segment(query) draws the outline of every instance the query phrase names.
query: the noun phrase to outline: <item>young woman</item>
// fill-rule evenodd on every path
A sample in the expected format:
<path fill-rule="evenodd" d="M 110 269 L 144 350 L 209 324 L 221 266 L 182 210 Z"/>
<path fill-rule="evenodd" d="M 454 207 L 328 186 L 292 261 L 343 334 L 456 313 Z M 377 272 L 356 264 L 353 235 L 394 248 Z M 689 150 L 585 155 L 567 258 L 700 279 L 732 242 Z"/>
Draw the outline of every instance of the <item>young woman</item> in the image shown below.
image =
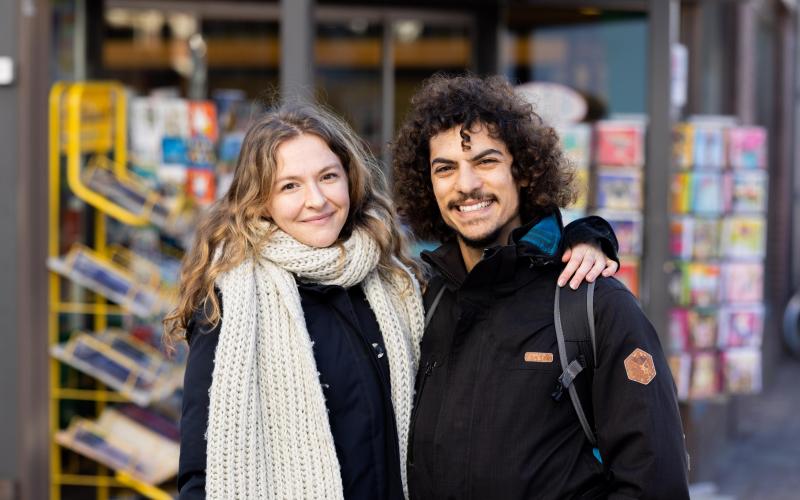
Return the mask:
<path fill-rule="evenodd" d="M 418 268 L 409 256 L 388 196 L 381 170 L 351 129 L 339 119 L 316 107 L 288 105 L 259 119 L 246 134 L 229 193 L 212 208 L 183 264 L 179 305 L 166 321 L 168 333 L 173 340 L 186 339 L 190 346 L 184 385 L 179 478 L 180 498 L 403 498 L 406 488 L 404 463 L 423 320 Z M 602 252 L 587 245 L 571 254 L 605 262 Z"/>

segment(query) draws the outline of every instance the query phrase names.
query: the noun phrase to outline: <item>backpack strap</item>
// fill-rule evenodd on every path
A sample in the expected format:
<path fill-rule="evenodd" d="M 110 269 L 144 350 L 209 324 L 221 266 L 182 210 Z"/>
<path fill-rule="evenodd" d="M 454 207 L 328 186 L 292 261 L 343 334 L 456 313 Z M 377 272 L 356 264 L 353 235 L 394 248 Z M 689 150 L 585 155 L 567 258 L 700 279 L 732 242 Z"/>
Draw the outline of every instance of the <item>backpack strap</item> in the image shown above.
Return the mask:
<path fill-rule="evenodd" d="M 424 321 L 424 328 L 426 329 L 432 319 L 435 312 L 443 295 L 446 290 L 445 281 L 441 279 L 433 279 L 429 284 L 429 291 L 433 294 L 435 289 L 434 297 L 430 305 L 426 304 L 426 313 Z"/>
<path fill-rule="evenodd" d="M 597 439 L 584 410 L 574 382 L 575 378 L 585 371 L 588 373 L 584 377 L 591 377 L 596 357 L 596 349 L 593 307 L 594 283 L 584 283 L 576 290 L 556 286 L 554 309 L 554 320 L 560 360 L 563 370 L 558 380 L 559 387 L 553 395 L 556 400 L 560 399 L 563 389 L 567 389 L 568 393 L 585 435 L 593 447 L 597 447 Z M 583 344 L 591 343 L 591 352 L 581 353 L 579 346 Z"/>

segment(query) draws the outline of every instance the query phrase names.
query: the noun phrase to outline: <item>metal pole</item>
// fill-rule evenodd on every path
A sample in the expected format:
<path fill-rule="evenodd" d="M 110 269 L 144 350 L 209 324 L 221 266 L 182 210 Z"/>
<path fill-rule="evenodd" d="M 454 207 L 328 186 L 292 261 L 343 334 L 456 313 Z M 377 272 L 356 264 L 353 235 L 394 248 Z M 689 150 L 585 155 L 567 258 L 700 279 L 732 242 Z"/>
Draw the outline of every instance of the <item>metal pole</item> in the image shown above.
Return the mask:
<path fill-rule="evenodd" d="M 669 259 L 668 250 L 669 223 L 668 208 L 668 193 L 670 177 L 673 114 L 671 102 L 671 45 L 677 38 L 679 19 L 679 4 L 677 0 L 648 0 L 649 70 L 647 157 L 645 172 L 645 222 L 644 251 L 642 262 L 642 279 L 643 283 L 641 297 L 645 311 L 658 332 L 667 333 L 667 311 L 669 303 L 667 279 L 665 267 Z"/>
<path fill-rule="evenodd" d="M 281 97 L 284 101 L 296 98 L 310 98 L 313 94 L 313 69 L 314 65 L 313 44 L 315 32 L 315 28 L 313 12 L 314 0 L 281 0 L 280 43 L 281 56 L 280 63 Z"/>

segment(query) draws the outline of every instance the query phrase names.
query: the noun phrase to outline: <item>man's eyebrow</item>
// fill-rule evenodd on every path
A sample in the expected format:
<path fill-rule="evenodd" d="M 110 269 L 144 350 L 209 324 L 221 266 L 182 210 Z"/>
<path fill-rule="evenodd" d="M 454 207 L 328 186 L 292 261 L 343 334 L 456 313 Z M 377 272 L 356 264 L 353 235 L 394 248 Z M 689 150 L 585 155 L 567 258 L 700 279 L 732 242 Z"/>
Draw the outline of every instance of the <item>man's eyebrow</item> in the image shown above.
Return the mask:
<path fill-rule="evenodd" d="M 491 149 L 489 149 L 485 150 L 471 158 L 470 161 L 474 162 L 479 160 L 488 155 L 495 154 L 499 154 L 497 155 L 503 156 L 502 152 L 498 150 L 489 148 Z"/>
<path fill-rule="evenodd" d="M 456 162 L 454 161 L 449 159 L 437 157 L 431 160 L 431 165 L 438 163 L 450 164 L 454 164 Z"/>

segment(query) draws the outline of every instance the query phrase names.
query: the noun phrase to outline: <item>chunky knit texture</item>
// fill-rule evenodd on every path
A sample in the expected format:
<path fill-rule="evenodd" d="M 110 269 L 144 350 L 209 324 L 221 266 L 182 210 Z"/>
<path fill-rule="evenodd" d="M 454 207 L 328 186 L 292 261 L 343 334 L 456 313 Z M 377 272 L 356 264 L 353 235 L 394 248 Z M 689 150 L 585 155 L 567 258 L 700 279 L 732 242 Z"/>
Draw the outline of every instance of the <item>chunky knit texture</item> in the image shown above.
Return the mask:
<path fill-rule="evenodd" d="M 320 249 L 304 245 L 277 228 L 258 259 L 249 259 L 224 274 L 218 281 L 224 303 L 224 316 L 214 364 L 207 435 L 207 466 L 206 491 L 208 499 L 331 499 L 344 497 L 340 471 L 314 356 L 294 275 L 311 282 L 348 288 L 360 284 L 377 319 L 385 344 L 390 366 L 392 397 L 399 441 L 400 464 L 405 464 L 415 375 L 419 358 L 419 344 L 423 329 L 423 316 L 420 288 L 409 272 L 412 288 L 400 277 L 378 272 L 379 247 L 365 231 L 357 229 L 343 245 Z M 401 467 L 403 487 L 407 495 L 405 467 Z"/>

